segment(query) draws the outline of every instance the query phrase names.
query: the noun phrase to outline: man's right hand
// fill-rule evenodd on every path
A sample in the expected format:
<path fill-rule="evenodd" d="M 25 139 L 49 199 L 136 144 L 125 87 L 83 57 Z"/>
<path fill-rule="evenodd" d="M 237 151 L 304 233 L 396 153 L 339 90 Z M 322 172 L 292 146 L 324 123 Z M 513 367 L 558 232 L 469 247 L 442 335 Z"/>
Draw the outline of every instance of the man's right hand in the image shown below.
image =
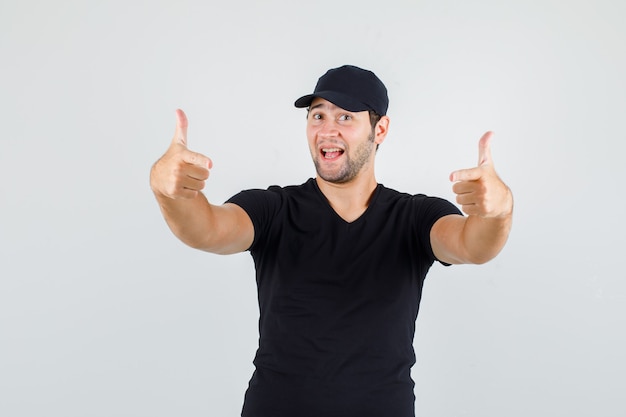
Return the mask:
<path fill-rule="evenodd" d="M 212 166 L 211 159 L 201 154 L 190 151 L 187 147 L 187 134 L 188 120 L 183 110 L 177 109 L 176 114 L 177 121 L 175 133 L 169 148 L 163 156 L 153 165 L 150 176 L 150 184 L 154 193 L 172 199 L 191 199 L 196 198 L 198 194 L 204 187 Z"/>

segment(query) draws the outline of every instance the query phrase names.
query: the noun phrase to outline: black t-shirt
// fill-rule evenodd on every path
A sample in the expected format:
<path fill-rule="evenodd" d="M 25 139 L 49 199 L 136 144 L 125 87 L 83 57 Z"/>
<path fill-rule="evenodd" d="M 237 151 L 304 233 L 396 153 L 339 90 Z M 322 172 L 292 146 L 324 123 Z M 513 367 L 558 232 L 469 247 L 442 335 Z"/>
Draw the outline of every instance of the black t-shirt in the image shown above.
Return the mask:
<path fill-rule="evenodd" d="M 312 178 L 302 185 L 243 191 L 228 200 L 243 208 L 251 218 L 256 233 L 250 251 L 255 263 L 260 312 L 259 329 L 259 346 L 254 362 L 256 368 L 246 393 L 242 416 L 247 417 L 384 417 L 414 417 L 414 384 L 409 372 L 415 361 L 413 340 L 423 281 L 435 258 L 430 243 L 429 233 L 434 222 L 442 216 L 461 213 L 454 205 L 440 198 L 405 194 L 378 185 L 366 210 L 355 222 L 346 222 L 333 210 Z"/>

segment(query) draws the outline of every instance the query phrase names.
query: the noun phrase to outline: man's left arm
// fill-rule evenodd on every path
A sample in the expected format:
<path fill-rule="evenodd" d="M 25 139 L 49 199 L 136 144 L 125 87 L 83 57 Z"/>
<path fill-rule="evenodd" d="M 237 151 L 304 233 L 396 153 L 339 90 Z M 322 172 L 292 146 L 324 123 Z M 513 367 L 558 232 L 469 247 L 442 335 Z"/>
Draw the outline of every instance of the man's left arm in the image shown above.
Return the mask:
<path fill-rule="evenodd" d="M 490 148 L 491 132 L 486 132 L 479 142 L 479 162 L 477 167 L 455 171 L 450 176 L 450 180 L 454 182 L 453 190 L 457 196 L 456 200 L 467 216 L 453 215 L 444 216 L 435 222 L 430 233 L 431 245 L 436 258 L 444 263 L 461 264 L 465 263 L 480 264 L 487 262 L 495 257 L 505 245 L 512 225 L 513 199 L 512 192 L 499 177 L 494 168 Z"/>

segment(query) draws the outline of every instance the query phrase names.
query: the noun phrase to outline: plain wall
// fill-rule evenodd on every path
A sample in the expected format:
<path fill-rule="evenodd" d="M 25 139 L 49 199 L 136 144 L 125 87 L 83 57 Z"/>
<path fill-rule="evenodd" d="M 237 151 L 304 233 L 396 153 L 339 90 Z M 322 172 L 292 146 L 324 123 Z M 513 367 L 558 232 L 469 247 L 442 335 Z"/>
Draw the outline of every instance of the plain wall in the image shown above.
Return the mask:
<path fill-rule="evenodd" d="M 391 130 L 377 157 L 377 180 L 393 189 L 454 199 L 448 176 L 451 171 L 476 165 L 478 140 L 485 130 L 495 130 L 492 148 L 495 167 L 515 194 L 515 223 L 507 246 L 497 258 L 484 266 L 433 266 L 426 281 L 415 341 L 416 410 L 419 417 L 625 416 L 626 284 L 623 268 L 626 228 L 623 191 L 626 100 L 626 2 L 605 0 L 463 1 L 251 1 L 247 2 L 167 1 L 3 1 L 0 13 L 0 416 L 39 416 L 238 416 L 257 344 L 257 310 L 253 263 L 248 253 L 224 257 L 187 248 L 170 233 L 147 184 L 150 166 L 168 147 L 175 127 L 174 109 L 183 108 L 189 117 L 189 148 L 211 157 L 215 165 L 205 195 L 219 204 L 242 189 L 301 183 L 315 174 L 305 140 L 305 110 L 293 108 L 294 99 L 312 91 L 318 77 L 331 67 L 353 64 L 374 70 L 389 87 Z"/>

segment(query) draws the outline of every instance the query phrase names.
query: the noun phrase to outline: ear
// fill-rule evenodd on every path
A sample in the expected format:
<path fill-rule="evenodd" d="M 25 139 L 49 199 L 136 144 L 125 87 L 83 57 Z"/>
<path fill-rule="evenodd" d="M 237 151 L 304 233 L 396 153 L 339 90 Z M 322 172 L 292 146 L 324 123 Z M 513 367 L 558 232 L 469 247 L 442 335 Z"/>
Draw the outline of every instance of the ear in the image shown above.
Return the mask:
<path fill-rule="evenodd" d="M 384 141 L 387 135 L 389 127 L 390 120 L 388 116 L 382 116 L 374 128 L 375 132 L 375 143 L 379 145 Z"/>

